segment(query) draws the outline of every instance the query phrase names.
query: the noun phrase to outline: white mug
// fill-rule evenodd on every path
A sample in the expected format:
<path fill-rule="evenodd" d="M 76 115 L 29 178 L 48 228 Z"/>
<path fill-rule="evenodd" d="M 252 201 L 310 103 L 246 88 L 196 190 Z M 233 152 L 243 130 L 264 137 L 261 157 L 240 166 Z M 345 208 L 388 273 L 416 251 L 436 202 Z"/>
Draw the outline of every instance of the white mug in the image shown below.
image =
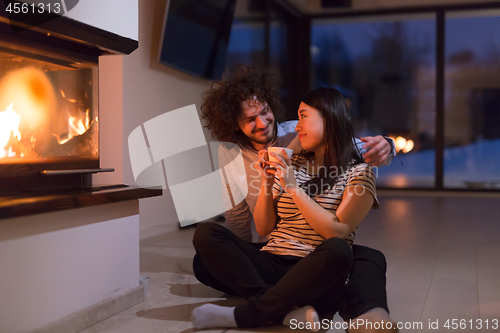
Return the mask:
<path fill-rule="evenodd" d="M 291 157 L 293 153 L 293 150 L 288 148 L 278 147 L 269 147 L 268 149 L 269 157 L 269 161 L 276 162 L 278 162 L 276 158 L 270 154 L 271 152 L 276 154 L 280 156 L 285 160 L 288 158 L 292 158 Z M 285 150 L 286 154 L 286 156 L 284 152 L 282 151 Z"/>

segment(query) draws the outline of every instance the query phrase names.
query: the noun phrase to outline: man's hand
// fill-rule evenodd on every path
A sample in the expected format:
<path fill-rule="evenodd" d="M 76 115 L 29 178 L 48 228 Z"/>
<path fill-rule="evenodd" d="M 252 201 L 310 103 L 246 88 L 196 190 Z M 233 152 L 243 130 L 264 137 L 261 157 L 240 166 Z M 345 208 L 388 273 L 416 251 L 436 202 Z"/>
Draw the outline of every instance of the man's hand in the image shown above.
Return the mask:
<path fill-rule="evenodd" d="M 374 137 L 361 137 L 360 140 L 366 144 L 362 147 L 368 150 L 363 156 L 365 163 L 366 163 L 372 166 L 376 166 L 384 162 L 388 158 L 392 151 L 392 148 L 388 141 L 383 137 L 383 136 L 379 135 Z"/>

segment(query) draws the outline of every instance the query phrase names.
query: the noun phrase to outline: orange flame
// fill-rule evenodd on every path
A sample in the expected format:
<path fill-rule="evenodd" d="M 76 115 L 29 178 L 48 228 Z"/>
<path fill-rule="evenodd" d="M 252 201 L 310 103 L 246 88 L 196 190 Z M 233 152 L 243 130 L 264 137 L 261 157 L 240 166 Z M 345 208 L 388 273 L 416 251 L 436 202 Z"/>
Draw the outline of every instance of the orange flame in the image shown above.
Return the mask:
<path fill-rule="evenodd" d="M 0 112 L 0 147 L 3 147 L 0 150 L 0 157 L 11 156 L 15 156 L 15 152 L 12 151 L 12 147 L 10 147 L 8 151 L 5 150 L 12 134 L 19 142 L 21 139 L 21 135 L 19 131 L 20 116 L 16 114 L 13 110 L 13 103 L 11 103 L 5 111 Z"/>
<path fill-rule="evenodd" d="M 87 109 L 85 113 L 85 118 L 80 118 L 72 116 L 68 110 L 68 130 L 67 134 L 62 138 L 54 134 L 53 134 L 57 139 L 59 144 L 63 144 L 67 142 L 76 136 L 84 134 L 90 127 L 89 109 Z"/>
<path fill-rule="evenodd" d="M 67 125 L 67 132 L 63 133 L 62 135 L 52 134 L 57 140 L 60 145 L 64 144 L 70 140 L 74 137 L 84 134 L 90 127 L 89 109 L 87 109 L 84 116 L 81 114 L 83 113 L 80 109 L 76 108 L 76 111 L 72 105 L 73 112 L 70 112 L 70 108 L 66 108 L 68 120 Z M 61 88 L 60 92 L 62 97 L 69 103 L 76 104 L 78 100 L 67 98 L 63 90 Z M 71 115 L 75 113 L 83 116 L 78 117 Z"/>

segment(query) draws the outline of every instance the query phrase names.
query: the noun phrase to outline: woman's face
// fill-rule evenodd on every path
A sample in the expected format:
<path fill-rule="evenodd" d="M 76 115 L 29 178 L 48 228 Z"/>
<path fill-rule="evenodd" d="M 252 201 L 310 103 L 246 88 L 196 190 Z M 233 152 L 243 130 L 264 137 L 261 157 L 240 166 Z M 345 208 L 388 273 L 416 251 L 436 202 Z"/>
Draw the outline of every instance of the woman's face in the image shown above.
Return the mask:
<path fill-rule="evenodd" d="M 324 125 L 324 119 L 320 111 L 302 102 L 299 107 L 298 112 L 299 121 L 295 130 L 298 132 L 299 140 L 303 149 L 307 151 L 318 153 L 324 153 L 324 149 L 326 140 Z"/>

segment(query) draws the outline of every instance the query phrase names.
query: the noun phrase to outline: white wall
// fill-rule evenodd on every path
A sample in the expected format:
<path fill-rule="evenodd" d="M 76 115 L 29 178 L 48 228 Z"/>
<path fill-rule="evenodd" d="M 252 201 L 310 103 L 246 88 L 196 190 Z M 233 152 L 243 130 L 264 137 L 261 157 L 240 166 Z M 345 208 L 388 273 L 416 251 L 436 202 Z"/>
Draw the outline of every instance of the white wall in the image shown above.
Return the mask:
<path fill-rule="evenodd" d="M 210 81 L 194 77 L 158 63 L 157 56 L 167 0 L 144 0 L 139 3 L 139 48 L 129 55 L 123 57 L 123 179 L 126 184 L 135 184 L 132 174 L 127 145 L 128 137 L 131 131 L 148 120 L 169 111 L 192 104 L 196 104 L 198 111 L 201 104 L 202 93 L 210 88 Z M 149 198 L 145 200 L 140 200 L 140 215 L 141 227 L 170 224 L 177 225 L 178 221 L 170 194 L 167 188 L 162 197 Z M 209 137 L 208 131 L 205 136 Z"/>
<path fill-rule="evenodd" d="M 139 229 L 138 200 L 118 203 L 8 219 L 1 219 L 0 225 L 0 332 L 28 332 L 92 305 L 138 286 L 139 282 Z"/>
<path fill-rule="evenodd" d="M 128 136 L 135 128 L 151 118 L 187 105 L 196 104 L 199 111 L 203 92 L 210 88 L 211 81 L 195 77 L 158 63 L 157 57 L 167 0 L 145 0 L 139 2 L 139 48 L 129 55 L 119 56 L 101 56 L 99 74 L 100 111 L 100 167 L 111 167 L 117 169 L 114 173 L 94 175 L 94 184 L 115 184 L 120 183 L 135 185 L 128 153 Z M 178 225 L 178 220 L 170 193 L 167 188 L 163 196 L 140 200 L 140 219 L 141 229 L 153 226 Z M 206 138 L 210 140 L 210 133 L 205 129 Z"/>

